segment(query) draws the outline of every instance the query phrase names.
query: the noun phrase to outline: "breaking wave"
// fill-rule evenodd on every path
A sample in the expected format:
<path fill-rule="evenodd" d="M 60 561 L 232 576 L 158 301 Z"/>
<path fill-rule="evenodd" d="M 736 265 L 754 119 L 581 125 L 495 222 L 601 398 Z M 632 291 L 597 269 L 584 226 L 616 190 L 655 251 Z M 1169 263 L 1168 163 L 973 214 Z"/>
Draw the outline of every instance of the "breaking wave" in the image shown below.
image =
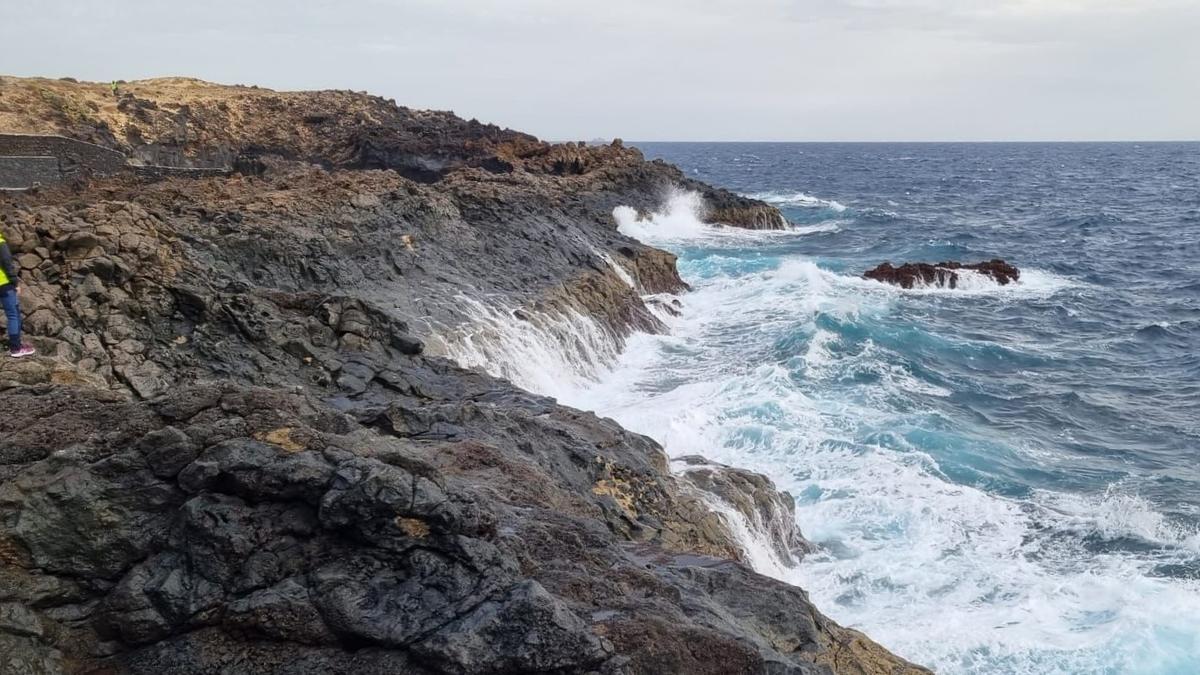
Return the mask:
<path fill-rule="evenodd" d="M 636 209 L 628 206 L 618 206 L 613 211 L 613 216 L 618 226 L 618 231 L 627 236 L 646 242 L 660 242 L 686 240 L 714 232 L 718 229 L 702 223 L 701 216 L 705 208 L 703 198 L 696 192 L 673 189 L 666 198 L 662 209 L 643 216 L 638 213 Z"/>
<path fill-rule="evenodd" d="M 794 233 L 801 234 L 806 234 L 829 233 L 839 232 L 845 221 L 835 220 L 832 220 L 812 225 L 798 225 L 791 228 Z"/>

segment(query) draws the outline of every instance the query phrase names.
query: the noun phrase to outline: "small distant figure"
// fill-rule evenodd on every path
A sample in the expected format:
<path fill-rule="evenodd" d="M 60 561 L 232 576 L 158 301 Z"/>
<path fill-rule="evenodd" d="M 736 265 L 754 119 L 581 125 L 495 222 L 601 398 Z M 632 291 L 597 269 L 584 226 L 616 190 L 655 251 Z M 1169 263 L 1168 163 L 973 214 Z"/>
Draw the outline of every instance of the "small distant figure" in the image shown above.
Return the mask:
<path fill-rule="evenodd" d="M 17 358 L 33 355 L 37 351 L 31 346 L 23 343 L 21 339 L 22 322 L 19 301 L 20 288 L 17 268 L 8 245 L 1 232 L 0 235 L 0 303 L 2 303 L 6 319 L 10 356 Z"/>
<path fill-rule="evenodd" d="M 114 98 L 118 96 L 118 82 L 115 80 L 113 80 L 110 85 L 112 94 Z"/>

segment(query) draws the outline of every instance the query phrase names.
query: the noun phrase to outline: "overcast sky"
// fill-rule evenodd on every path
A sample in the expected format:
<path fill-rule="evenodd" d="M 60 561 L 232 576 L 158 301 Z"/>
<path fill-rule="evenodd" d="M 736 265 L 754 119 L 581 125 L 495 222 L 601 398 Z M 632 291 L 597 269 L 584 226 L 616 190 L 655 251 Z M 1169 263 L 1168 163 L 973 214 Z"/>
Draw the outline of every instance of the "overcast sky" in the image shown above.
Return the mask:
<path fill-rule="evenodd" d="M 0 72 L 18 75 L 67 76 L 100 81 L 174 75 L 287 89 L 335 88 L 371 91 L 414 107 L 446 109 L 557 140 L 618 136 L 635 140 L 1021 140 L 1200 139 L 1200 0 L 514 0 L 210 0 L 183 2 L 159 0 L 0 0 Z"/>

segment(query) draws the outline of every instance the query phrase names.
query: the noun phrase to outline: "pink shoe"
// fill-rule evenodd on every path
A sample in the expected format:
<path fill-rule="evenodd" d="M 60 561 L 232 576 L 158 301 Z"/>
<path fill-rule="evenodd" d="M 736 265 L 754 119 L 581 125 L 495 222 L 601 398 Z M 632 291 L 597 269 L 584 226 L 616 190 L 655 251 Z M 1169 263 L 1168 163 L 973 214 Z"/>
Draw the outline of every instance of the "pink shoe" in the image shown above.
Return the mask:
<path fill-rule="evenodd" d="M 30 345 L 26 344 L 22 344 L 18 349 L 10 352 L 10 356 L 14 358 L 19 358 L 29 356 L 36 354 L 36 349 Z"/>

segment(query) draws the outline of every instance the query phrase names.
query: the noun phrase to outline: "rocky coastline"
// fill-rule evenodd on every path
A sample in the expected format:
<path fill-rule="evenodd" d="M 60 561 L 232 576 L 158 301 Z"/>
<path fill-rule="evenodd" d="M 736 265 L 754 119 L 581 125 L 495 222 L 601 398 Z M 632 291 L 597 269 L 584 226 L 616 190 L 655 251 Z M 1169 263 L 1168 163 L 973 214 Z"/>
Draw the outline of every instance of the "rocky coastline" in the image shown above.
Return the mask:
<path fill-rule="evenodd" d="M 0 365 L 0 673 L 839 673 L 896 675 L 928 672 L 819 613 L 804 591 L 753 572 L 716 500 L 765 533 L 781 559 L 792 560 L 808 547 L 794 523 L 792 500 L 760 475 L 687 457 L 672 463 L 652 440 L 448 359 L 448 341 L 473 319 L 472 302 L 514 317 L 577 313 L 595 322 L 617 349 L 631 332 L 663 329 L 643 296 L 684 292 L 672 255 L 620 235 L 611 215 L 617 205 L 652 211 L 670 188 L 698 191 L 712 223 L 755 228 L 782 227 L 774 208 L 695 181 L 625 145 L 548 144 L 525 134 L 352 92 L 278 92 L 174 78 L 124 84 L 116 97 L 102 84 L 0 77 L 0 132 L 62 135 L 178 167 L 226 162 L 232 175 L 153 178 L 133 173 L 72 181 L 0 197 L 0 227 L 21 264 L 26 327 L 41 355 Z"/>

